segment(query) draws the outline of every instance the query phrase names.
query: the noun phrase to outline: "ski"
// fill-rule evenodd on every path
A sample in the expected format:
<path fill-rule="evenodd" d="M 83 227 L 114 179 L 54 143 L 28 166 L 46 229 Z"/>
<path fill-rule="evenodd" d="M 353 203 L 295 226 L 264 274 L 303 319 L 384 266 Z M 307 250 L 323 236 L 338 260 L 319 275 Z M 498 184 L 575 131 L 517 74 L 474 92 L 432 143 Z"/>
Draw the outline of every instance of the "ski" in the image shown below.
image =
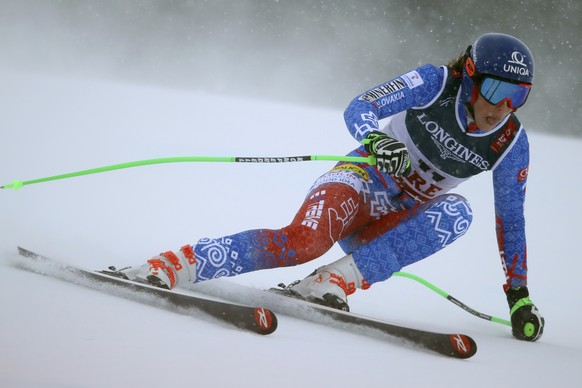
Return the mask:
<path fill-rule="evenodd" d="M 19 247 L 19 254 L 23 257 L 31 259 L 29 263 L 23 261 L 21 268 L 118 295 L 114 290 L 123 290 L 122 296 L 158 307 L 170 306 L 172 311 L 195 314 L 201 311 L 213 317 L 246 330 L 261 334 L 270 334 L 277 328 L 276 313 L 345 330 L 349 332 L 390 341 L 395 341 L 450 357 L 462 359 L 469 358 L 476 354 L 477 346 L 472 338 L 464 334 L 445 334 L 399 325 L 382 320 L 339 310 L 273 292 L 224 281 L 218 284 L 197 283 L 195 291 L 209 297 L 221 298 L 222 301 L 176 292 L 122 279 L 99 272 L 87 270 L 73 265 L 60 262 Z M 249 305 L 261 305 L 263 308 L 247 307 Z M 43 264 L 38 266 L 25 264 Z"/>
<path fill-rule="evenodd" d="M 31 259 L 27 262 L 19 263 L 19 267 L 27 270 L 85 286 L 129 299 L 181 313 L 196 315 L 202 312 L 212 317 L 245 330 L 264 335 L 273 333 L 277 327 L 277 317 L 270 309 L 254 307 L 176 292 L 108 275 L 104 273 L 84 269 L 71 264 L 66 264 L 38 254 L 18 246 L 18 251 L 21 257 Z"/>
<path fill-rule="evenodd" d="M 456 333 L 452 334 L 439 333 L 400 325 L 350 312 L 342 311 L 288 296 L 285 296 L 271 290 L 261 290 L 241 285 L 223 282 L 219 287 L 200 284 L 197 290 L 205 294 L 241 303 L 251 300 L 264 306 L 277 313 L 345 330 L 362 335 L 394 342 L 395 341 L 450 357 L 461 359 L 469 358 L 476 354 L 477 348 L 476 342 L 468 335 Z"/>

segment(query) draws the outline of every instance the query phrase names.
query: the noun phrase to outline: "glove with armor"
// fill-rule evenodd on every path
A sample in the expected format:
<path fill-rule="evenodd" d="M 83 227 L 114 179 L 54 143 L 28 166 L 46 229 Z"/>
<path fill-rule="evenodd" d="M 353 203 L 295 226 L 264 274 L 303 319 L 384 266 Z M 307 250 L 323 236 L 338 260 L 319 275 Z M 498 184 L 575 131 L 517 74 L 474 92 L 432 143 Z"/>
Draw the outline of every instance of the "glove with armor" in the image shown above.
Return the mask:
<path fill-rule="evenodd" d="M 520 340 L 531 341 L 536 341 L 542 336 L 545 322 L 539 311 L 529 298 L 529 293 L 527 287 L 521 287 L 517 288 L 511 288 L 506 291 L 507 300 L 510 308 L 510 316 L 513 336 Z"/>
<path fill-rule="evenodd" d="M 405 145 L 390 137 L 380 132 L 374 132 L 370 133 L 362 142 L 364 144 L 366 151 L 375 156 L 377 161 L 376 164 L 378 169 L 383 172 L 391 174 L 398 177 L 410 175 L 411 170 L 411 165 L 408 151 Z"/>

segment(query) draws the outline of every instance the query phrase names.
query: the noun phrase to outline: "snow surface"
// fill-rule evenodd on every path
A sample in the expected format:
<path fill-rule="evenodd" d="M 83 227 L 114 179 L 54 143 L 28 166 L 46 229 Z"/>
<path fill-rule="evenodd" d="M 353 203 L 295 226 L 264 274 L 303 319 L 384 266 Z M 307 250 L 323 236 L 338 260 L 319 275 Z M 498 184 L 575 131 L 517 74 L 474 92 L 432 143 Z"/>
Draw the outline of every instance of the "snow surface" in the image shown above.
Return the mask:
<path fill-rule="evenodd" d="M 464 332 L 477 340 L 479 352 L 470 360 L 457 360 L 281 315 L 276 333 L 263 337 L 213 322 L 206 318 L 184 316 L 13 268 L 17 245 L 89 268 L 138 264 L 160 251 L 177 248 L 205 236 L 217 237 L 252 228 L 282 226 L 290 221 L 312 182 L 334 162 L 313 162 L 280 164 L 184 163 L 143 167 L 27 186 L 18 191 L 0 191 L 0 311 L 0 387 L 251 386 L 257 387 L 390 386 L 430 387 L 549 386 L 572 387 L 580 385 L 582 354 L 580 262 L 577 255 L 582 189 L 577 169 L 582 141 L 530 133 L 532 156 L 527 204 L 530 292 L 548 323 L 543 338 L 535 344 L 512 339 L 509 327 L 476 318 L 410 279 L 394 278 L 350 297 L 352 311 L 411 326 L 445 332 Z M 356 145 L 343 125 L 342 112 L 141 86 L 3 73 L 0 77 L 1 137 L 0 184 L 142 159 L 176 156 L 285 156 L 315 154 L 345 154 Z M 440 253 L 405 270 L 425 278 L 480 312 L 507 318 L 508 312 L 501 286 L 504 281 L 494 234 L 491 175 L 484 173 L 455 190 L 472 202 L 475 219 L 467 235 Z M 263 288 L 303 277 L 317 267 L 342 256 L 336 246 L 320 259 L 298 267 L 262 271 L 216 282 L 216 288 L 238 283 Z"/>

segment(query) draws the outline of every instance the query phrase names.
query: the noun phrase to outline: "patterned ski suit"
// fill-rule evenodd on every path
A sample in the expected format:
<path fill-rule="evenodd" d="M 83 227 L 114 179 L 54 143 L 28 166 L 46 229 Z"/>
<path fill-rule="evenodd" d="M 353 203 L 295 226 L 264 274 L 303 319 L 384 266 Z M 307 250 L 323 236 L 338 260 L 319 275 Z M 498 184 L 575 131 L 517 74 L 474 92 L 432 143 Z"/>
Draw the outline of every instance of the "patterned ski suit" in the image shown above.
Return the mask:
<path fill-rule="evenodd" d="M 449 191 L 463 181 L 483 171 L 492 170 L 496 213 L 496 229 L 501 257 L 507 280 L 506 287 L 525 286 L 527 281 L 525 226 L 523 209 L 529 158 L 528 140 L 525 132 L 514 114 L 507 116 L 497 127 L 486 133 L 468 133 L 465 107 L 461 95 L 461 78 L 451 73 L 448 68 L 425 65 L 391 80 L 356 97 L 347 108 L 344 115 L 347 127 L 356 140 L 361 141 L 372 131 L 381 131 L 405 144 L 411 157 L 412 173 L 404 178 L 396 178 L 366 164 L 340 163 L 319 178 L 310 189 L 303 204 L 290 224 L 280 229 L 258 229 L 218 238 L 202 238 L 192 246 L 197 262 L 197 281 L 264 269 L 302 264 L 323 255 L 337 242 L 346 253 L 352 253 L 356 264 L 364 278 L 364 288 L 376 282 L 385 280 L 405 266 L 425 258 L 442 249 L 464 234 L 472 221 L 472 212 L 466 199 Z M 367 156 L 366 150 L 361 146 L 348 155 Z M 378 120 L 391 118 L 386 126 L 380 130 Z"/>

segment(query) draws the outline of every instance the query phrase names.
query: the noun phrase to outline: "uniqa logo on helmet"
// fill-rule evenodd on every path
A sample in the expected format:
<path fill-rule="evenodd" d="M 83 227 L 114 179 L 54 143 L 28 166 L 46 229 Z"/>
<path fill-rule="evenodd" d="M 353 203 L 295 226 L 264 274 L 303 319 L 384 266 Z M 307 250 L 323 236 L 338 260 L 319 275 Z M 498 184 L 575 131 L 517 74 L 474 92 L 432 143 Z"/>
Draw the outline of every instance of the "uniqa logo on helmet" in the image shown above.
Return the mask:
<path fill-rule="evenodd" d="M 514 51 L 511 55 L 511 59 L 507 61 L 507 63 L 503 65 L 503 70 L 509 73 L 513 73 L 524 76 L 530 76 L 528 67 L 526 63 L 524 63 L 525 57 L 523 54 L 518 51 Z"/>

